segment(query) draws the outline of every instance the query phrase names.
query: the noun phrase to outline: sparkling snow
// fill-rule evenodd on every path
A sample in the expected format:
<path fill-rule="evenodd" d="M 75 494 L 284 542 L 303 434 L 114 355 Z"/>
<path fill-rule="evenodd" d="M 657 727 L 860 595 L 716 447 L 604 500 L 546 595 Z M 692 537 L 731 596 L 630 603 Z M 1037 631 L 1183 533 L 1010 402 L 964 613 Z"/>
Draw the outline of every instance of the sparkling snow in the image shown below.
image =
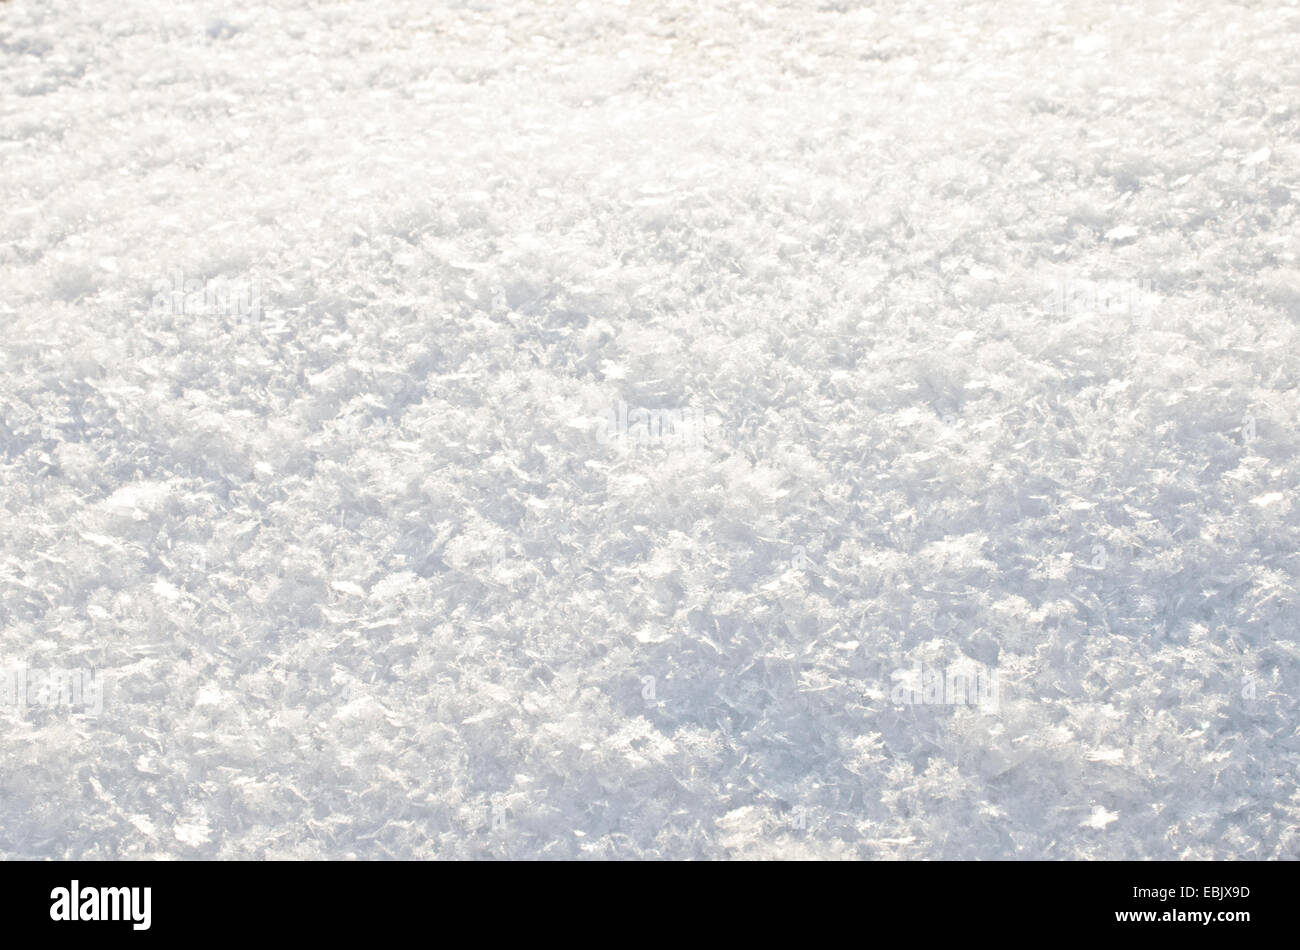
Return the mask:
<path fill-rule="evenodd" d="M 187 2 L 8 0 L 0 15 L 0 680 L 0 858 L 1299 858 L 1300 461 L 1300 9 L 1292 3 L 835 2 Z M 107 678 L 102 712 L 14 683 L 88 670 Z M 995 676 L 996 702 L 974 702 L 960 686 Z"/>

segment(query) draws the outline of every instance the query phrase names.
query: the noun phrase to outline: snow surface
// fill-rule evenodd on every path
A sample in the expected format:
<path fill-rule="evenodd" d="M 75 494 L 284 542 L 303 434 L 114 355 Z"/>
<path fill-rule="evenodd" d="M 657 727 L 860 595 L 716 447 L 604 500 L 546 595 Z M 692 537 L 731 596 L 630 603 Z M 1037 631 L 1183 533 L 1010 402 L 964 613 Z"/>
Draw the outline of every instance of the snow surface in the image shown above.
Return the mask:
<path fill-rule="evenodd" d="M 103 672 L 104 710 L 13 702 L 0 708 L 0 855 L 9 858 L 724 858 L 1295 858 L 1300 856 L 1297 707 L 1300 436 L 1300 12 L 1295 3 L 799 2 L 258 3 L 14 0 L 0 4 L 0 666 Z M 897 701 L 921 667 L 997 674 L 996 706 Z M 177 274 L 206 292 L 222 281 L 260 288 L 260 311 L 159 292 Z"/>

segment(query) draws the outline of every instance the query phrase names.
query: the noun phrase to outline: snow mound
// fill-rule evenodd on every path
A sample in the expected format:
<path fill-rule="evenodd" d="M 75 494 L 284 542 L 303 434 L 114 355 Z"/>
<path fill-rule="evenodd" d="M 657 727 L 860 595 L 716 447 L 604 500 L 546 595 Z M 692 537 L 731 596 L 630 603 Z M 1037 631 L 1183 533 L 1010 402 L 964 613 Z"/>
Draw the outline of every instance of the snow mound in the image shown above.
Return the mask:
<path fill-rule="evenodd" d="M 982 0 L 951 9 L 918 2 L 355 3 L 13 0 L 0 11 L 0 445 L 0 856 L 7 858 L 1300 858 L 1298 694 L 1300 418 L 1300 12 L 1294 4 L 1163 3 L 1157 11 Z M 101 711 L 89 705 L 87 672 L 107 678 Z"/>

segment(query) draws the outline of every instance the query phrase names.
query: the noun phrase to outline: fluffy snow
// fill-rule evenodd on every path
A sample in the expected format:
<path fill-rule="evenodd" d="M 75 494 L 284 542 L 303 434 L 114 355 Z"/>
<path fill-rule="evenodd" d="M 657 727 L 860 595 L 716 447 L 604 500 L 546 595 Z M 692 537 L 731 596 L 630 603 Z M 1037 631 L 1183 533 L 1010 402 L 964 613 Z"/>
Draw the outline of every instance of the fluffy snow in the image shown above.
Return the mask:
<path fill-rule="evenodd" d="M 47 700 L 0 704 L 0 856 L 8 858 L 1300 858 L 1298 684 L 1300 533 L 1300 9 L 1293 3 L 836 2 L 186 2 L 11 0 L 0 4 L 0 667 L 104 674 L 103 713 Z M 996 702 L 968 703 L 950 690 L 954 677 L 996 676 Z"/>

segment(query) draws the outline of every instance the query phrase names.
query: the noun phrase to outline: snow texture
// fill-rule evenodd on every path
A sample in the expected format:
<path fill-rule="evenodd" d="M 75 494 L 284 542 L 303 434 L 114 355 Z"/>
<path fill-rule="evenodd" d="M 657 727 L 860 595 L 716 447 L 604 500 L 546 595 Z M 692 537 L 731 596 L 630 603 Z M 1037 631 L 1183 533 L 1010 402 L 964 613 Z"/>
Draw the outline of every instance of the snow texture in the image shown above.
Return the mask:
<path fill-rule="evenodd" d="M 184 2 L 16 0 L 0 3 L 0 663 L 7 679 L 57 670 L 106 679 L 102 705 L 11 688 L 0 708 L 0 856 L 8 858 L 1295 858 L 1300 855 L 1297 709 L 1300 543 L 1300 12 L 1294 2 L 523 2 Z M 955 696 L 934 674 L 996 680 L 992 702 Z"/>

